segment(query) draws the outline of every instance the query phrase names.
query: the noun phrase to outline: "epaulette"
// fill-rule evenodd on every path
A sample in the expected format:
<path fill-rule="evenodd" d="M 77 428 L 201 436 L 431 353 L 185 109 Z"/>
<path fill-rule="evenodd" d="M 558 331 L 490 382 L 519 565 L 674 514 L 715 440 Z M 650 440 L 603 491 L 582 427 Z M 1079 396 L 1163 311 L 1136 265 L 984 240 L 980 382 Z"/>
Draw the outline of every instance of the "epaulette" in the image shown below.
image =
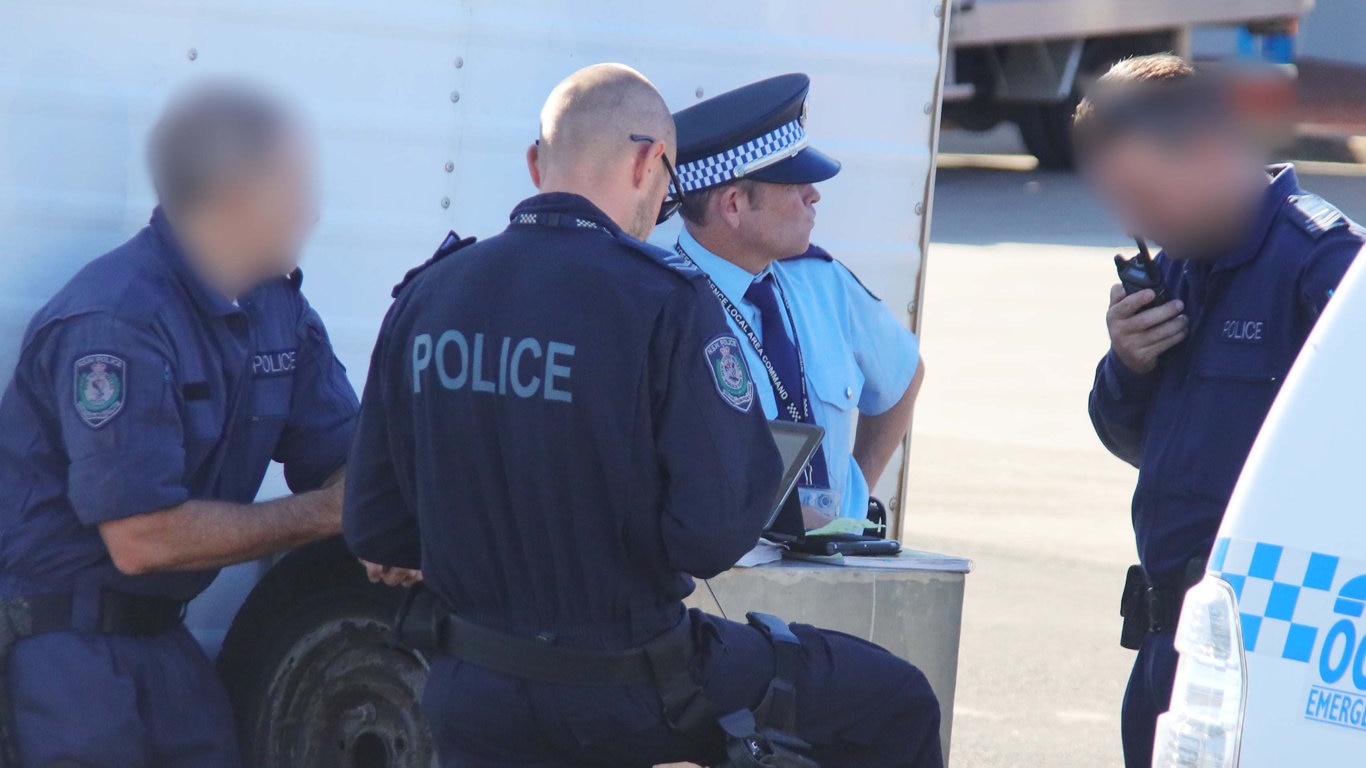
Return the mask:
<path fill-rule="evenodd" d="M 1350 222 L 1340 210 L 1316 194 L 1305 193 L 1290 196 L 1287 214 L 1290 220 L 1314 240 L 1321 238 L 1325 233 L 1340 227 L 1348 226 Z"/>
<path fill-rule="evenodd" d="M 403 289 L 422 272 L 437 262 L 455 252 L 476 242 L 474 237 L 461 238 L 454 231 L 450 231 L 439 247 L 429 259 L 420 265 L 409 270 L 404 277 L 392 290 L 391 296 L 396 299 Z"/>
<path fill-rule="evenodd" d="M 833 257 L 829 252 L 817 245 L 811 244 L 805 253 L 782 260 L 785 261 L 816 260 L 837 264 L 843 268 L 866 293 L 875 300 L 881 301 L 881 299 L 863 284 L 856 274 L 845 265 Z"/>
<path fill-rule="evenodd" d="M 301 269 L 296 267 L 285 279 L 288 285 L 296 292 L 300 291 L 303 278 L 303 274 Z"/>
<path fill-rule="evenodd" d="M 829 252 L 817 245 L 811 244 L 805 253 L 790 257 L 783 260 L 789 260 L 793 261 L 807 259 L 815 259 L 827 262 L 833 262 L 834 258 Z"/>
<path fill-rule="evenodd" d="M 704 274 L 700 268 L 676 251 L 662 248 L 623 234 L 617 237 L 618 241 L 657 264 L 689 280 L 701 278 Z"/>

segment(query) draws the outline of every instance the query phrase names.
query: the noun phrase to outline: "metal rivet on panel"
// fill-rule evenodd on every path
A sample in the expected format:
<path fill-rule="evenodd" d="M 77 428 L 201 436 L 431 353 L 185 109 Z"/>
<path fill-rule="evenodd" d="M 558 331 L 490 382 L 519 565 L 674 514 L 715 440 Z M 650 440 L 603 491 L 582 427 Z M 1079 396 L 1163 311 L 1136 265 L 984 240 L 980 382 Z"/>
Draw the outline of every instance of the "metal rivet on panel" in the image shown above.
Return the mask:
<path fill-rule="evenodd" d="M 935 18 L 941 18 L 943 15 L 943 5 L 936 5 L 933 9 L 933 14 Z"/>
<path fill-rule="evenodd" d="M 450 201 L 449 197 L 443 197 L 441 200 L 441 207 L 446 210 L 450 205 Z"/>
<path fill-rule="evenodd" d="M 452 91 L 449 96 L 451 103 L 457 103 L 460 99 L 460 95 L 458 91 Z"/>
<path fill-rule="evenodd" d="M 923 203 L 917 203 L 914 207 L 914 211 L 916 215 L 923 215 L 924 211 L 924 207 Z"/>
<path fill-rule="evenodd" d="M 923 105 L 922 109 L 924 114 L 929 115 L 933 112 L 933 104 L 928 102 Z"/>
<path fill-rule="evenodd" d="M 453 162 L 447 161 L 444 165 L 444 170 L 448 173 L 453 172 L 454 166 Z"/>
<path fill-rule="evenodd" d="M 701 99 L 704 95 L 704 89 L 700 86 L 695 89 L 695 97 Z"/>
<path fill-rule="evenodd" d="M 889 511 L 895 512 L 899 510 L 899 497 L 893 497 L 889 500 L 888 505 Z"/>
<path fill-rule="evenodd" d="M 458 69 L 462 68 L 464 64 L 463 57 L 457 56 L 454 60 L 454 67 Z"/>
<path fill-rule="evenodd" d="M 198 53 L 196 48 L 190 48 L 187 53 L 187 57 L 189 61 L 194 61 L 198 58 Z"/>

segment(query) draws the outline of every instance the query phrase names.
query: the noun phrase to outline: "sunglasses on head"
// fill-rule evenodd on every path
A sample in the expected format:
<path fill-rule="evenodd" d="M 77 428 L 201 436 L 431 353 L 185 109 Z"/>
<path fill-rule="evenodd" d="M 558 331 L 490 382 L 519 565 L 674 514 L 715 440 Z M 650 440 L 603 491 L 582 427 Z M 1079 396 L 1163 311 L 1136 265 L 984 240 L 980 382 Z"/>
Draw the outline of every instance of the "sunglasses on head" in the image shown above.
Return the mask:
<path fill-rule="evenodd" d="M 663 202 L 656 223 L 663 224 L 677 212 L 683 203 L 684 196 L 681 183 L 673 165 L 669 160 L 666 154 L 660 155 L 671 183 L 669 194 Z M 654 144 L 657 140 L 651 136 L 639 134 L 630 134 L 630 141 L 639 142 Z"/>

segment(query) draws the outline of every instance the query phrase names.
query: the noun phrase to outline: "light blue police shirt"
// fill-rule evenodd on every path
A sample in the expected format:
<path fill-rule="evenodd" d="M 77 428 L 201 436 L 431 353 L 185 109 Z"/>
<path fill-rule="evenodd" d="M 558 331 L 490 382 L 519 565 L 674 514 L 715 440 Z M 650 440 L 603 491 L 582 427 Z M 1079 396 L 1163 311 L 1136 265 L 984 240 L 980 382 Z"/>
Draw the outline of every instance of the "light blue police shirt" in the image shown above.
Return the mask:
<path fill-rule="evenodd" d="M 870 488 L 852 453 L 858 414 L 879 415 L 893 407 L 904 395 L 919 364 L 918 338 L 899 323 L 888 307 L 870 294 L 842 264 L 813 257 L 776 262 L 757 276 L 705 249 L 684 229 L 678 241 L 687 254 L 707 273 L 763 340 L 759 309 L 743 297 L 751 284 L 772 272 L 791 308 L 797 342 L 805 363 L 807 383 L 814 420 L 826 429 L 824 444 L 832 490 L 842 498 L 842 517 L 866 518 Z M 777 419 L 777 402 L 758 355 L 734 322 L 727 317 L 743 348 L 767 418 Z"/>

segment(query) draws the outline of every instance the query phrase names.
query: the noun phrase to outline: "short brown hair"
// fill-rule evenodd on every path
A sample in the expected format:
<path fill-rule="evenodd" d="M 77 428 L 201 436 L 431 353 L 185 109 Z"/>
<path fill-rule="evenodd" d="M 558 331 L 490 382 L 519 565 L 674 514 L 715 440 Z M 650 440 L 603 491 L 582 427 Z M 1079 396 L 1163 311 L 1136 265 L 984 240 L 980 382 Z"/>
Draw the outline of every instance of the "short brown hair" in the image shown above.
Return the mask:
<path fill-rule="evenodd" d="M 1162 53 L 1128 58 L 1114 64 L 1107 73 L 1099 78 L 1089 94 L 1077 106 L 1074 116 L 1074 126 L 1081 126 L 1094 119 L 1096 110 L 1095 101 L 1102 94 L 1145 85 L 1158 85 L 1191 82 L 1196 76 L 1195 67 L 1183 58 L 1169 53 Z"/>
<path fill-rule="evenodd" d="M 760 196 L 760 182 L 750 179 L 741 178 L 701 190 L 687 193 L 680 208 L 680 213 L 684 220 L 695 225 L 706 225 L 707 211 L 712 197 L 716 192 L 731 186 L 738 187 L 745 195 L 751 205 L 757 207 L 757 202 Z"/>
<path fill-rule="evenodd" d="M 1122 135 L 1141 134 L 1169 140 L 1182 140 L 1207 132 L 1225 130 L 1231 123 L 1233 112 L 1224 89 L 1216 79 L 1202 72 L 1185 59 L 1171 54 L 1155 54 L 1126 59 L 1117 63 L 1091 87 L 1076 109 L 1073 124 L 1073 138 L 1079 150 L 1085 154 Z"/>

